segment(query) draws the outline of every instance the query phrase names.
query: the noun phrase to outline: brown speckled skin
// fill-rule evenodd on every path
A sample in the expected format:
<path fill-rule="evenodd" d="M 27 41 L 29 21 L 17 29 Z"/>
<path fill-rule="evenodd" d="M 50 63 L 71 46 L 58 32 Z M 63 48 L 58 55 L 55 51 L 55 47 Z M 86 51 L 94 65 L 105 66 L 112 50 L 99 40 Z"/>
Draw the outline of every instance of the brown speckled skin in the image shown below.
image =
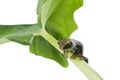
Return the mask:
<path fill-rule="evenodd" d="M 68 56 L 68 52 L 70 52 L 74 54 L 69 58 L 74 59 L 77 57 L 79 57 L 81 61 L 82 60 L 83 60 L 88 63 L 88 59 L 87 58 L 83 56 L 83 47 L 82 43 L 76 40 L 72 39 L 66 39 L 62 40 L 59 40 L 58 42 L 60 49 L 62 49 L 64 51 L 64 55 L 67 57 Z"/>

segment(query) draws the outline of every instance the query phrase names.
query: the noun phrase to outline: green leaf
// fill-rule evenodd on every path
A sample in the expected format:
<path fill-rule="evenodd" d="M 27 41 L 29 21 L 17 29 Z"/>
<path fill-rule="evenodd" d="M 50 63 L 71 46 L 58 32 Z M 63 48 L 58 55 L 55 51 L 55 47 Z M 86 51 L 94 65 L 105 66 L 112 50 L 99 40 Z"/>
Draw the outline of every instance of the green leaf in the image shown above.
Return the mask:
<path fill-rule="evenodd" d="M 41 56 L 46 57 L 46 58 L 54 60 L 63 66 L 66 67 L 68 66 L 68 63 L 66 59 L 63 55 L 59 49 L 57 42 L 57 40 L 53 39 L 53 37 L 57 39 L 61 39 L 68 38 L 73 31 L 77 28 L 77 26 L 74 20 L 73 16 L 73 12 L 82 5 L 82 0 L 47 0 L 39 0 L 38 3 L 37 9 L 38 19 L 38 24 L 22 25 L 0 25 L 0 41 L 1 43 L 10 41 L 14 41 L 19 43 L 24 44 L 30 45 L 30 51 L 35 54 Z M 40 35 L 41 36 L 36 36 L 36 35 Z M 46 31 L 47 29 L 47 33 Z M 39 26 L 41 27 L 38 27 Z M 50 34 L 52 35 L 49 35 Z"/>
<path fill-rule="evenodd" d="M 9 40 L 5 38 L 0 38 L 0 44 L 2 44 L 8 42 L 9 42 Z"/>
<path fill-rule="evenodd" d="M 38 0 L 37 10 L 37 14 L 40 15 L 42 6 L 45 2 L 47 0 Z"/>
<path fill-rule="evenodd" d="M 39 17 L 38 18 L 38 23 L 39 21 L 38 26 L 41 26 L 41 10 L 42 6 L 45 2 L 47 0 L 38 0 L 37 11 L 37 13 Z"/>
<path fill-rule="evenodd" d="M 42 36 L 38 36 L 34 37 L 33 43 L 31 44 L 30 45 L 30 51 L 35 54 L 41 56 L 51 59 L 55 60 L 56 61 L 60 64 L 65 67 L 68 66 L 68 63 L 66 59 L 62 54 L 61 56 L 61 51 L 58 51 L 59 49 L 58 45 L 56 40 L 52 38 L 52 36 L 58 40 L 59 39 L 69 38 L 69 37 L 73 31 L 75 31 L 77 28 L 77 26 L 74 20 L 73 15 L 74 11 L 81 6 L 82 6 L 83 2 L 82 0 L 39 0 L 38 2 L 37 11 L 38 17 L 38 21 L 39 27 L 41 24 L 42 28 L 40 33 L 36 33 L 35 35 L 40 35 Z M 47 29 L 47 33 L 46 31 Z M 52 35 L 49 35 L 50 34 Z"/>
<path fill-rule="evenodd" d="M 47 41 L 41 36 L 35 36 L 33 40 L 32 44 L 30 44 L 30 51 L 35 54 L 39 56 L 42 56 L 47 58 L 50 59 L 54 60 L 63 66 L 66 67 L 68 66 L 68 63 L 66 59 L 63 55 L 64 54 L 62 54 L 57 50 Z"/>
<path fill-rule="evenodd" d="M 36 32 L 40 31 L 40 28 L 38 28 L 37 24 L 26 24 L 24 25 L 0 25 L 0 43 L 4 43 L 10 41 L 14 41 L 22 44 L 27 45 L 31 43 L 31 40 L 33 36 L 33 33 Z"/>
<path fill-rule="evenodd" d="M 60 2 L 62 0 L 47 0 L 43 5 L 41 11 L 41 22 L 43 27 L 45 27 L 45 25 L 48 19 L 54 11 L 57 6 Z"/>
<path fill-rule="evenodd" d="M 39 7 L 39 5 L 42 7 L 37 8 L 38 14 L 39 12 L 38 17 L 38 23 L 42 23 L 42 27 L 45 27 L 48 32 L 54 37 L 58 40 L 60 39 L 69 38 L 69 37 L 72 33 L 73 32 L 77 29 L 77 26 L 74 20 L 73 15 L 74 11 L 83 5 L 83 0 L 46 0 L 46 1 L 44 0 L 44 3 L 40 4 L 38 4 Z M 39 0 L 40 3 L 43 0 Z"/>

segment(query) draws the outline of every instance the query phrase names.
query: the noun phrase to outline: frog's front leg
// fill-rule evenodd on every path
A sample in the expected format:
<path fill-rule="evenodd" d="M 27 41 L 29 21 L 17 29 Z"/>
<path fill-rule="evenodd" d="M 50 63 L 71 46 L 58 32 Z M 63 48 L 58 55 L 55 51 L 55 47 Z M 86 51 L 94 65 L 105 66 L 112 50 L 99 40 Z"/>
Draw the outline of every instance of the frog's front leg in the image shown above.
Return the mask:
<path fill-rule="evenodd" d="M 84 60 L 87 64 L 88 62 L 88 58 L 87 58 L 84 56 L 79 56 L 81 61 L 82 60 Z"/>
<path fill-rule="evenodd" d="M 68 57 L 68 52 L 70 51 L 64 50 L 64 55 L 67 59 Z"/>

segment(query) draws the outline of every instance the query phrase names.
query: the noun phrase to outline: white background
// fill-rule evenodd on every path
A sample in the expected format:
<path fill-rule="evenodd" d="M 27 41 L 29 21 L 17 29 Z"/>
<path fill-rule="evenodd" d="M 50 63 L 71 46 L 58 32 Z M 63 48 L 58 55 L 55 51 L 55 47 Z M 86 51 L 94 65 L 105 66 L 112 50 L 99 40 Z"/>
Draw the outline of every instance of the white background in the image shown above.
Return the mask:
<path fill-rule="evenodd" d="M 120 1 L 118 0 L 84 0 L 84 6 L 75 12 L 75 19 L 79 27 L 78 30 L 73 33 L 71 37 L 80 41 L 84 44 L 84 55 L 89 58 L 89 65 L 101 75 L 104 79 L 105 80 L 120 80 L 120 76 L 119 78 L 120 72 L 120 55 L 119 57 L 120 51 Z M 87 78 L 70 62 L 69 66 L 68 68 L 64 68 L 55 62 L 51 60 L 46 59 L 42 57 L 33 55 L 29 51 L 29 47 L 25 46 L 12 42 L 0 45 L 0 80 L 87 80 Z M 11 24 L 32 23 L 36 23 L 37 21 L 36 8 L 37 4 L 37 0 L 0 0 L 0 24 Z"/>

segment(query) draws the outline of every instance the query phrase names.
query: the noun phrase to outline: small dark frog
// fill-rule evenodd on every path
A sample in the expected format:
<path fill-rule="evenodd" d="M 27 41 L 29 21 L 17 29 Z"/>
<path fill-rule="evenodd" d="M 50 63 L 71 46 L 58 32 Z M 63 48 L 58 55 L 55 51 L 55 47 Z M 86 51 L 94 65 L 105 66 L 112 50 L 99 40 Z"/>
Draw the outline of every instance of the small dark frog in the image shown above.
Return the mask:
<path fill-rule="evenodd" d="M 64 52 L 64 54 L 67 58 L 68 56 L 69 51 L 70 52 L 73 53 L 71 57 L 69 58 L 74 59 L 76 59 L 74 58 L 79 57 L 80 60 L 83 60 L 88 63 L 88 59 L 87 58 L 83 56 L 83 47 L 82 43 L 76 40 L 72 39 L 66 39 L 62 40 L 59 40 L 58 42 L 60 49 L 62 49 Z"/>

